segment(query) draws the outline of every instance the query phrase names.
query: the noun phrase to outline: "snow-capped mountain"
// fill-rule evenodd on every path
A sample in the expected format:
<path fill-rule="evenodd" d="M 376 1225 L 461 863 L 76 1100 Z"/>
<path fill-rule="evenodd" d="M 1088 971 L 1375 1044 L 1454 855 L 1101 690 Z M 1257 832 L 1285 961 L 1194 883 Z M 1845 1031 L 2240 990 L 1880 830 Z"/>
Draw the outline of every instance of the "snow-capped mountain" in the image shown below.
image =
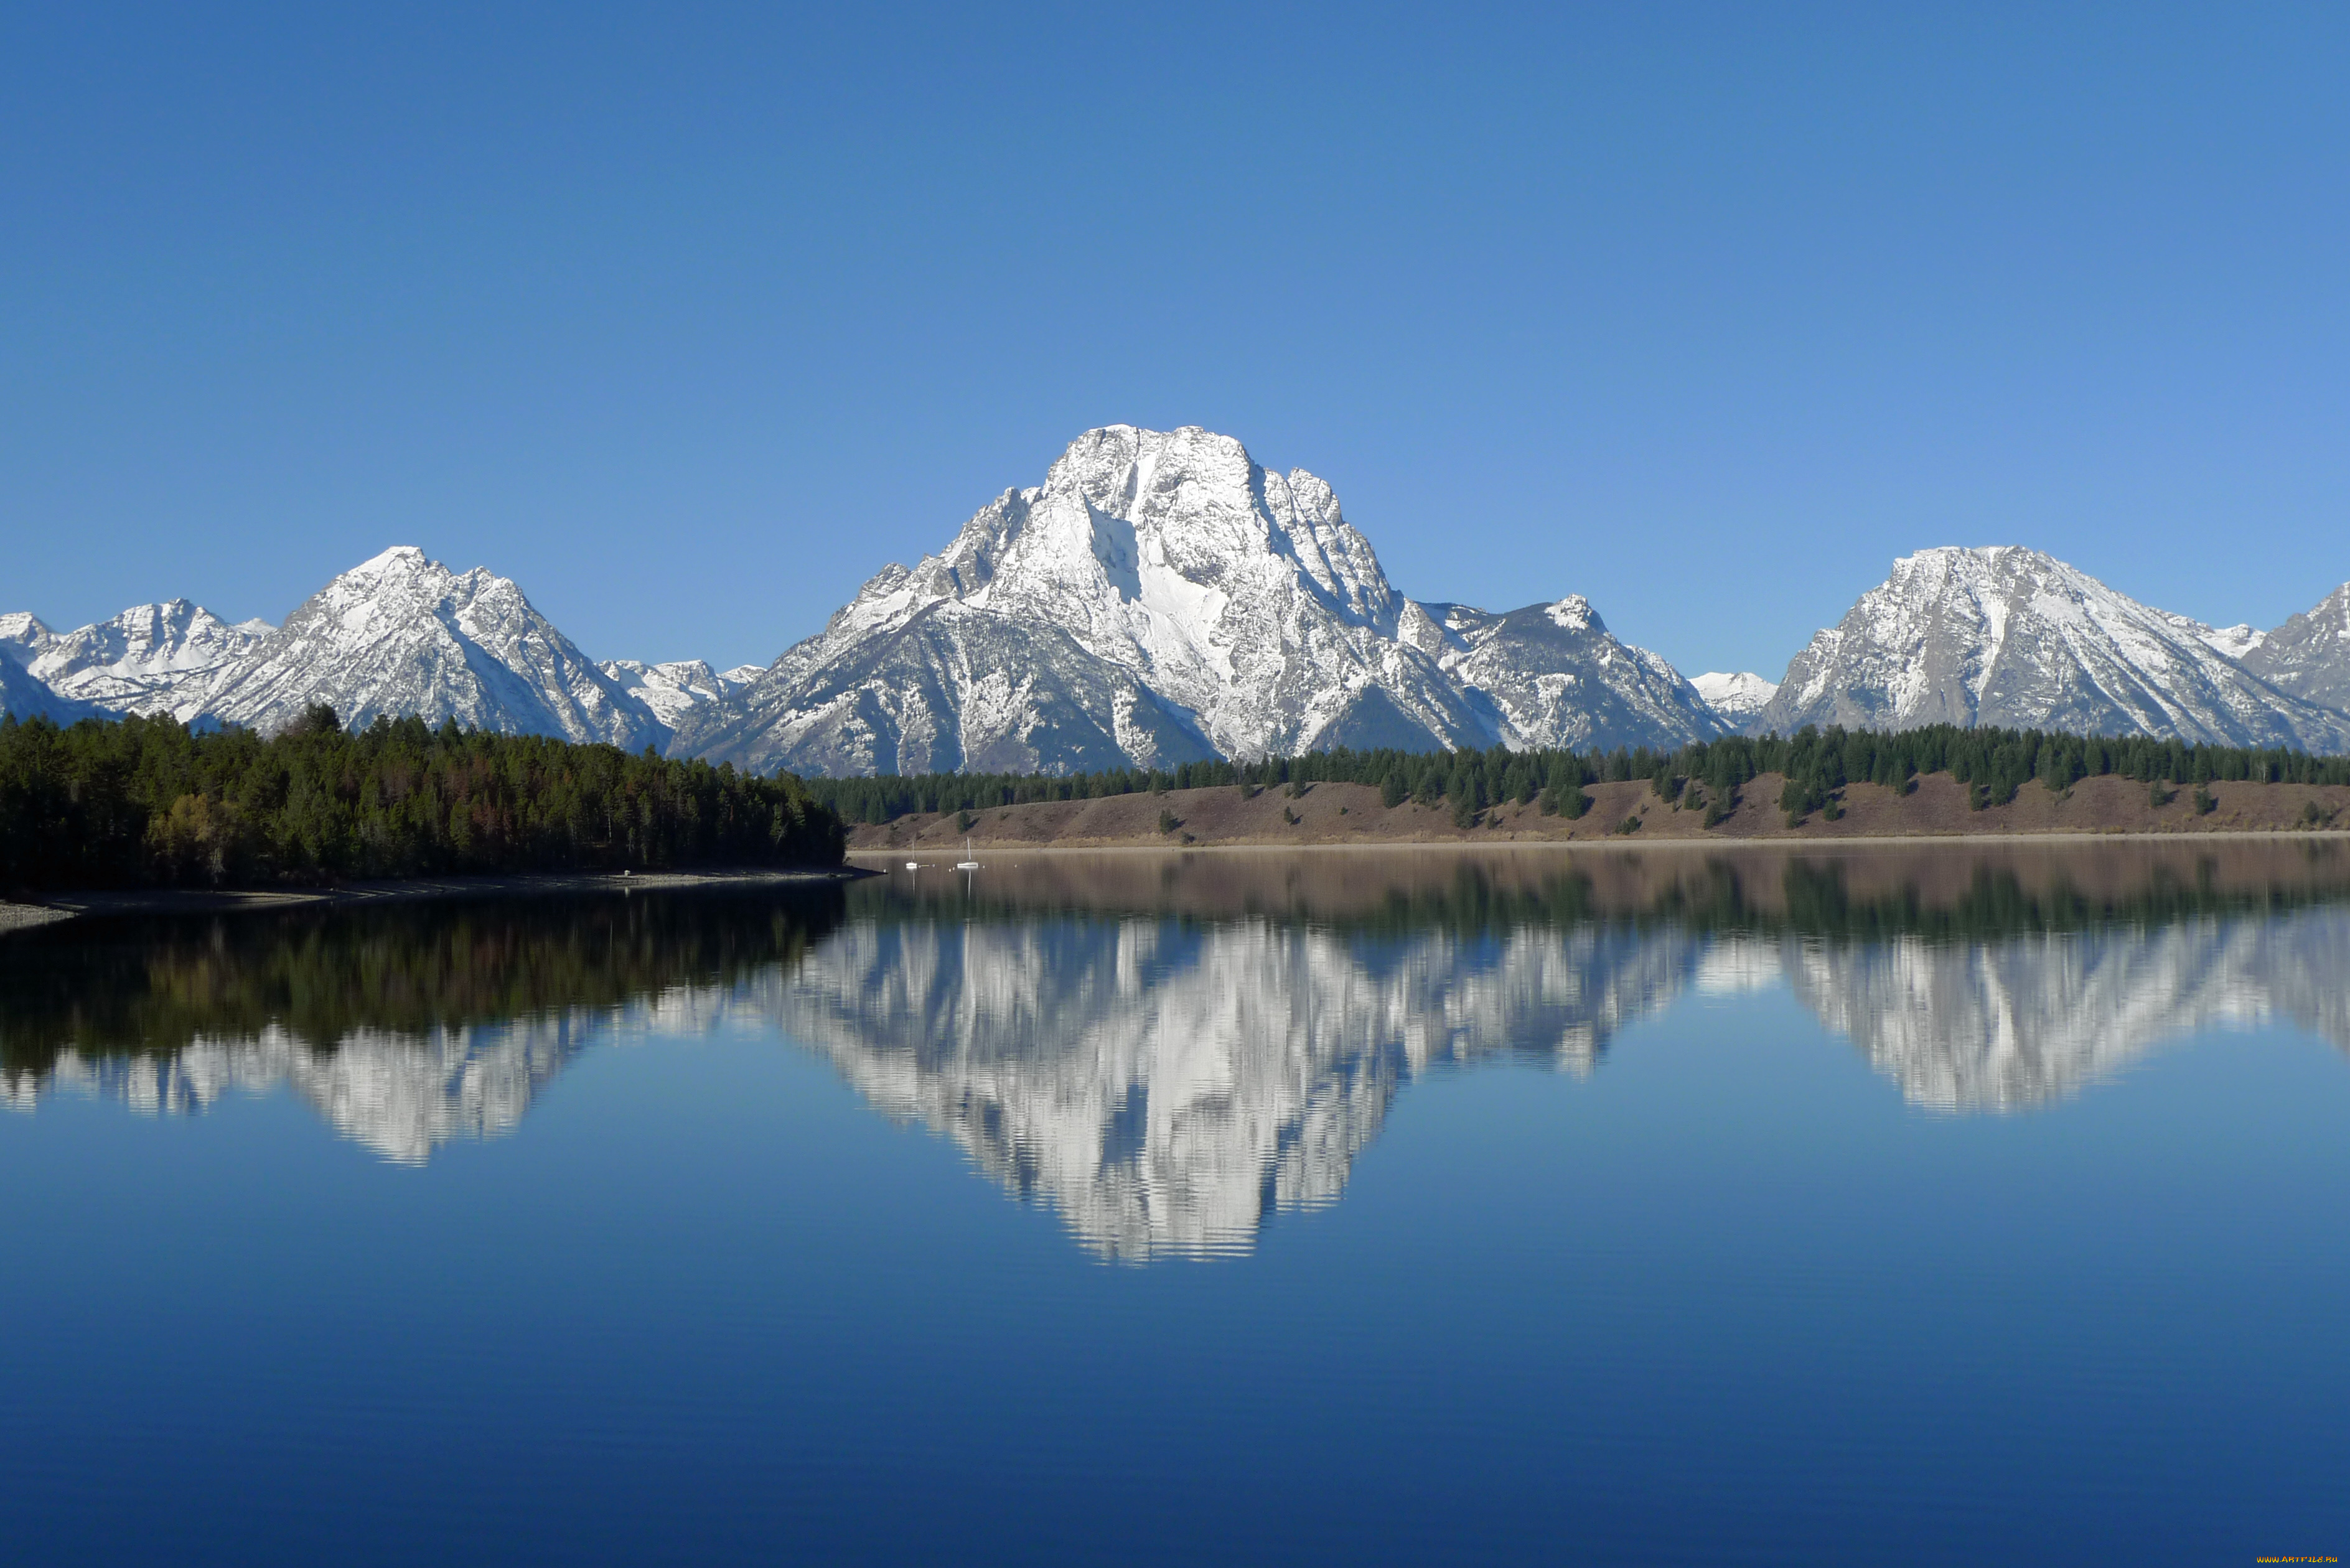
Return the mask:
<path fill-rule="evenodd" d="M 669 732 L 650 709 L 611 680 L 531 606 L 515 583 L 480 568 L 457 575 L 412 546 L 400 545 L 338 576 L 205 688 L 201 711 L 207 716 L 267 732 L 282 729 L 312 702 L 330 703 L 347 725 L 363 725 L 377 716 L 419 714 L 432 723 L 452 719 L 472 728 L 608 742 L 633 751 L 665 742 Z"/>
<path fill-rule="evenodd" d="M 2044 554 L 2013 546 L 1929 549 L 1898 561 L 1887 581 L 1863 596 L 1837 627 L 1820 632 L 1795 659 L 1753 726 L 1789 732 L 1808 722 L 1893 730 L 1938 723 L 2000 725 L 2092 733 L 2144 733 L 2199 742 L 2303 748 L 2329 753 L 2350 750 L 2350 715 L 2288 695 L 2223 651 L 2248 639 L 2143 605 Z"/>
<path fill-rule="evenodd" d="M 794 647 L 743 693 L 686 713 L 671 751 L 766 769 L 836 774 L 991 768 L 1062 771 L 1128 763 L 1161 765 L 1218 754 L 1254 757 L 1337 745 L 1404 747 L 1680 740 L 1718 732 L 1711 711 L 1664 662 L 1617 643 L 1577 599 L 1500 616 L 1412 604 L 1396 592 L 1326 483 L 1300 469 L 1284 475 L 1259 467 L 1238 441 L 1191 427 L 1164 433 L 1116 425 L 1081 435 L 1053 465 L 1042 487 L 1006 491 L 972 517 L 943 553 L 878 574 L 817 635 Z"/>
<path fill-rule="evenodd" d="M 96 711 L 85 704 L 63 696 L 28 672 L 15 657 L 0 654 L 0 713 L 21 720 L 46 718 L 60 724 L 69 724 Z"/>
<path fill-rule="evenodd" d="M 1761 713 L 1779 690 L 1779 685 L 1755 673 L 1710 671 L 1692 678 L 1691 685 L 1731 728 L 1743 728 Z"/>
<path fill-rule="evenodd" d="M 702 660 L 679 660 L 650 664 L 633 659 L 602 660 L 597 667 L 614 685 L 643 704 L 661 723 L 673 731 L 688 710 L 719 701 L 748 685 L 764 672 L 762 666 L 747 665 L 720 672 Z"/>
<path fill-rule="evenodd" d="M 187 599 L 132 607 L 113 618 L 63 634 L 47 634 L 35 647 L 27 670 L 63 695 L 112 712 L 164 711 L 187 720 L 203 711 L 205 694 L 221 673 L 252 651 L 273 628 L 258 619 L 233 626 Z"/>
<path fill-rule="evenodd" d="M 2336 709 L 2350 710 L 2350 584 L 2345 584 L 2307 612 L 2298 614 L 2260 638 L 2241 658 L 2247 668 L 2290 695 Z"/>
<path fill-rule="evenodd" d="M 28 612 L 0 613 L 0 661 L 24 668 L 54 640 L 55 635 L 47 625 Z"/>
<path fill-rule="evenodd" d="M 1514 747 L 1570 747 L 1580 750 L 1626 741 L 1671 743 L 1723 733 L 1726 729 L 1698 691 L 1661 657 L 1615 639 L 1585 597 L 1573 594 L 1556 602 L 1497 614 L 1459 605 L 1405 602 L 1399 619 L 1400 637 L 1431 655 L 1471 697 L 1492 704 L 1500 739 Z"/>
<path fill-rule="evenodd" d="M 28 672 L 27 666 L 55 637 L 47 626 L 26 612 L 14 612 L 0 616 L 0 714 L 23 720 L 44 718 L 68 724 L 88 713 L 86 706 L 66 698 Z"/>

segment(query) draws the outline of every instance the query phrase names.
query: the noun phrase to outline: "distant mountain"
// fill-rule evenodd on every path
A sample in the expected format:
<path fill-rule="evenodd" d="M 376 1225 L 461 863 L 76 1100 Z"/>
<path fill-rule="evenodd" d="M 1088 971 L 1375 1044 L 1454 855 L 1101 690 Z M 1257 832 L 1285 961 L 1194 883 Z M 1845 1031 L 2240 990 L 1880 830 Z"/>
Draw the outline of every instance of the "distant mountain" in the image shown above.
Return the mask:
<path fill-rule="evenodd" d="M 880 571 L 826 626 L 768 665 L 718 671 L 703 660 L 591 662 L 506 579 L 480 567 L 460 575 L 403 545 L 337 577 L 278 627 L 230 623 L 183 598 L 147 605 L 61 635 L 27 612 L 0 614 L 0 703 L 17 716 L 141 711 L 277 730 L 318 701 L 353 724 L 401 714 L 816 775 L 970 770 L 1055 773 L 1353 748 L 1673 746 L 1725 733 L 1791 732 L 1807 723 L 1898 729 L 1947 722 L 2350 753 L 2350 583 L 2272 630 L 2213 627 L 2137 602 L 2061 561 L 2022 547 L 1928 549 L 1910 556 L 1792 660 L 1783 681 L 1718 670 L 1688 681 L 1659 656 L 1618 640 L 1579 594 L 1502 613 L 1399 596 L 1327 485 L 1305 471 L 1267 472 L 1236 441 L 1191 427 L 1165 433 L 1114 425 L 1074 441 L 1037 488 L 1005 492 L 974 515 L 943 553 Z"/>
<path fill-rule="evenodd" d="M 2310 610 L 2293 617 L 2273 630 L 2261 635 L 2241 658 L 2247 668 L 2290 695 L 2339 710 L 2350 710 L 2350 584 L 2344 584 Z"/>
<path fill-rule="evenodd" d="M 55 634 L 35 616 L 26 612 L 0 613 L 0 661 L 23 669 L 54 640 Z"/>
<path fill-rule="evenodd" d="M 2350 715 L 2291 695 L 2237 661 L 2227 650 L 2251 639 L 2140 604 L 2049 556 L 2016 546 L 1929 549 L 1898 560 L 1887 582 L 1863 596 L 1837 627 L 1817 634 L 1749 727 L 1788 732 L 1808 722 L 1896 730 L 1936 723 L 2002 725 L 2093 733 L 2144 733 L 2196 742 L 2303 748 L 2329 753 L 2350 750 Z"/>
<path fill-rule="evenodd" d="M 1664 661 L 1617 642 L 1579 599 L 1495 616 L 1450 606 L 1418 606 L 1398 595 L 1326 483 L 1300 469 L 1284 475 L 1262 469 L 1237 441 L 1191 427 L 1167 433 L 1114 425 L 1079 437 L 1035 489 L 1008 490 L 974 515 L 943 553 L 878 574 L 817 635 L 794 647 L 743 693 L 686 711 L 671 750 L 754 767 L 833 774 L 986 768 L 1060 771 L 1122 764 L 1166 765 L 1216 754 L 1261 757 L 1333 746 L 1669 743 L 1721 732 L 1711 711 Z"/>
<path fill-rule="evenodd" d="M 643 704 L 664 725 L 674 730 L 683 715 L 693 708 L 716 701 L 749 684 L 764 671 L 763 666 L 745 665 L 721 673 L 701 659 L 649 663 L 629 659 L 603 660 L 597 668 L 617 687 Z"/>
<path fill-rule="evenodd" d="M 1491 705 L 1499 739 L 1515 747 L 1588 747 L 1623 742 L 1676 743 L 1727 732 L 1700 693 L 1660 656 L 1617 640 L 1582 595 L 1571 595 L 1555 603 L 1496 614 L 1461 606 L 1406 601 L 1399 619 L 1401 639 L 1427 651 L 1471 697 Z"/>
<path fill-rule="evenodd" d="M 31 661 L 54 640 L 55 634 L 36 618 L 24 611 L 0 615 L 0 714 L 19 719 L 46 718 L 67 724 L 87 714 L 87 707 L 64 697 L 28 671 Z"/>
<path fill-rule="evenodd" d="M 211 717 L 274 733 L 314 702 L 328 702 L 348 725 L 362 725 L 379 715 L 419 714 L 433 723 L 452 719 L 469 727 L 612 743 L 631 751 L 666 742 L 669 731 L 646 704 L 621 689 L 532 607 L 515 583 L 479 567 L 460 576 L 411 546 L 400 545 L 338 576 L 205 688 L 202 711 Z"/>
<path fill-rule="evenodd" d="M 273 629 L 264 621 L 250 621 L 234 627 L 183 598 L 134 607 L 109 619 L 62 634 L 46 634 L 36 647 L 27 670 L 62 694 L 112 712 L 162 711 L 186 720 L 203 711 L 207 690 L 219 674 L 252 651 Z"/>
<path fill-rule="evenodd" d="M 1752 672 L 1707 672 L 1693 678 L 1691 683 L 1712 709 L 1733 729 L 1742 729 L 1761 713 L 1779 689 L 1778 685 Z"/>
<path fill-rule="evenodd" d="M 12 654 L 0 649 L 0 713 L 21 720 L 46 718 L 61 724 L 69 724 L 96 711 L 85 704 L 63 696 L 27 671 Z"/>

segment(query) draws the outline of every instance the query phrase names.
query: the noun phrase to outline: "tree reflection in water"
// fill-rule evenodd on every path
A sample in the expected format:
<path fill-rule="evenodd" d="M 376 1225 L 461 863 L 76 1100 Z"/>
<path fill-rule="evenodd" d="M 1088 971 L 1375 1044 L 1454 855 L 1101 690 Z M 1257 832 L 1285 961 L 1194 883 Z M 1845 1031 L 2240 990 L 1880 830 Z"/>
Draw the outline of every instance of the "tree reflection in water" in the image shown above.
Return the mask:
<path fill-rule="evenodd" d="M 1002 857 L 976 879 L 901 874 L 812 896 L 677 891 L 606 899 L 516 900 L 49 928 L 0 942 L 0 1093 L 21 1109 L 58 1087 L 84 1087 L 156 1110 L 198 1110 L 229 1090 L 289 1084 L 344 1133 L 393 1159 L 423 1160 L 442 1141 L 513 1128 L 537 1089 L 589 1043 L 618 1027 L 678 1034 L 749 1020 L 819 1048 L 878 1109 L 949 1135 L 1007 1189 L 1051 1204 L 1089 1250 L 1125 1260 L 1245 1249 L 1269 1212 L 1334 1199 L 1401 1085 L 1433 1065 L 1512 1055 L 1589 1073 L 1620 1030 L 1689 993 L 1784 986 L 1920 1106 L 1950 1112 L 2010 1111 L 2062 1100 L 2171 1037 L 2283 1018 L 2350 1050 L 2350 857 L 2330 842 L 2021 846 L 1784 852 L 1337 852 Z"/>

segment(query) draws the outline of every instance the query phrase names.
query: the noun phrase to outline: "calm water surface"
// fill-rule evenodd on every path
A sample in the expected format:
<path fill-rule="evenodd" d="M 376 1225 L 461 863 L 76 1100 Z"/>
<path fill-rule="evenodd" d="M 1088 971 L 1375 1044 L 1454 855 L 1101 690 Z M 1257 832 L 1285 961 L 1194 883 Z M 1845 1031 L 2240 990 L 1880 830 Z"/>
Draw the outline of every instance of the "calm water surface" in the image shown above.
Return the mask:
<path fill-rule="evenodd" d="M 2350 851 L 2284 844 L 2182 849 L 1044 856 L 889 876 L 818 895 L 671 894 L 88 923 L 0 939 L 1 1459 L 11 1560 L 204 1563 L 498 1561 L 2227 1563 L 2350 1548 Z"/>

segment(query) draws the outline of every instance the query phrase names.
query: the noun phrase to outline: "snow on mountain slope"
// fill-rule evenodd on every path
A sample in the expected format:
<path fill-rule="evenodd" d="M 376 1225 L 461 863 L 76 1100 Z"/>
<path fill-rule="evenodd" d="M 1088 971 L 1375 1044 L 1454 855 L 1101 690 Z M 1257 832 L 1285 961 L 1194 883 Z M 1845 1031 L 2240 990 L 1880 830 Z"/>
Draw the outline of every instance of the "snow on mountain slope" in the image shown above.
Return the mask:
<path fill-rule="evenodd" d="M 25 611 L 0 615 L 0 713 L 19 719 L 46 718 L 60 723 L 71 723 L 89 711 L 84 705 L 66 698 L 28 672 L 28 665 L 56 639 L 53 632 L 35 617 Z"/>
<path fill-rule="evenodd" d="M 1752 672 L 1707 672 L 1692 678 L 1690 683 L 1729 726 L 1735 730 L 1743 730 L 1757 718 L 1779 689 L 1777 684 Z"/>
<path fill-rule="evenodd" d="M 1820 632 L 1797 658 L 1753 726 L 1787 732 L 1806 723 L 1900 729 L 1937 723 L 2000 725 L 2095 733 L 2143 733 L 2210 743 L 2298 746 L 2327 753 L 2350 750 L 2350 716 L 2288 696 L 2214 647 L 2214 628 L 2138 603 L 2053 557 L 2018 546 L 1982 549 L 1935 548 L 1900 559 L 1885 583 L 1865 594 L 1837 627 Z"/>
<path fill-rule="evenodd" d="M 1171 708 L 1128 672 L 1093 657 L 1064 628 L 1026 623 L 947 600 L 926 605 L 907 621 L 848 641 L 793 681 L 773 671 L 729 701 L 688 713 L 671 753 L 733 762 L 762 772 L 784 765 L 796 772 L 841 775 L 940 771 L 1077 772 L 1136 763 L 1168 767 L 1215 754 L 1187 715 Z M 806 659 L 806 643 L 785 658 Z"/>
<path fill-rule="evenodd" d="M 2344 584 L 2310 610 L 2293 617 L 2261 639 L 2241 659 L 2249 670 L 2291 695 L 2338 710 L 2350 710 L 2350 584 Z"/>
<path fill-rule="evenodd" d="M 54 640 L 55 633 L 36 617 L 26 612 L 11 612 L 0 615 L 0 661 L 9 662 L 21 669 L 26 667 Z"/>
<path fill-rule="evenodd" d="M 30 671 L 63 694 L 114 712 L 165 711 L 185 720 L 202 711 L 212 680 L 257 646 L 272 628 L 261 621 L 233 626 L 184 598 L 134 607 L 108 620 L 49 637 L 29 665 Z"/>
<path fill-rule="evenodd" d="M 972 517 L 943 553 L 879 573 L 816 636 L 794 647 L 738 698 L 686 714 L 672 752 L 804 772 L 982 766 L 979 757 L 1031 758 L 1046 770 L 1125 762 L 1151 766 L 1212 753 L 1254 757 L 1336 745 L 1481 745 L 1586 732 L 1612 742 L 1711 733 L 1711 718 L 1660 662 L 1622 648 L 1599 627 L 1540 628 L 1508 618 L 1488 653 L 1397 594 L 1326 483 L 1299 469 L 1284 475 L 1257 466 L 1239 441 L 1191 427 L 1166 433 L 1116 425 L 1086 433 L 1054 463 L 1043 487 L 1006 491 Z M 1549 672 L 1600 681 L 1618 701 L 1595 709 L 1564 680 L 1544 691 L 1538 645 L 1575 666 Z M 1445 666 L 1446 658 L 1471 674 L 1486 670 L 1502 689 L 1475 690 Z"/>
<path fill-rule="evenodd" d="M 2245 623 L 2220 628 L 2199 628 L 2199 634 L 2207 644 L 2230 659 L 2241 663 L 2263 644 L 2269 635 Z"/>
<path fill-rule="evenodd" d="M 644 703 L 623 691 L 532 607 L 516 585 L 481 567 L 459 576 L 411 546 L 400 545 L 338 576 L 205 689 L 203 711 L 212 717 L 274 733 L 315 701 L 331 704 L 346 724 L 361 726 L 379 715 L 419 714 L 433 724 L 451 719 L 469 727 L 613 743 L 632 751 L 666 741 L 668 730 Z"/>
<path fill-rule="evenodd" d="M 46 718 L 60 724 L 69 724 L 95 713 L 88 705 L 61 695 L 20 665 L 13 656 L 0 658 L 0 713 L 21 720 Z"/>
<path fill-rule="evenodd" d="M 1553 604 L 1538 604 L 1499 614 L 1457 605 L 1409 603 L 1402 617 L 1402 637 L 1425 649 L 1473 698 L 1484 698 L 1497 716 L 1501 739 L 1513 748 L 1564 747 L 1582 749 L 1629 740 L 1677 742 L 1707 738 L 1729 731 L 1694 687 L 1659 656 L 1617 640 L 1582 595 L 1572 595 Z"/>
<path fill-rule="evenodd" d="M 764 672 L 761 666 L 747 666 L 723 672 L 715 672 L 705 660 L 681 660 L 650 664 L 630 659 L 601 661 L 597 667 L 615 686 L 645 705 L 663 725 L 674 730 L 684 713 L 694 707 L 719 701 Z"/>

